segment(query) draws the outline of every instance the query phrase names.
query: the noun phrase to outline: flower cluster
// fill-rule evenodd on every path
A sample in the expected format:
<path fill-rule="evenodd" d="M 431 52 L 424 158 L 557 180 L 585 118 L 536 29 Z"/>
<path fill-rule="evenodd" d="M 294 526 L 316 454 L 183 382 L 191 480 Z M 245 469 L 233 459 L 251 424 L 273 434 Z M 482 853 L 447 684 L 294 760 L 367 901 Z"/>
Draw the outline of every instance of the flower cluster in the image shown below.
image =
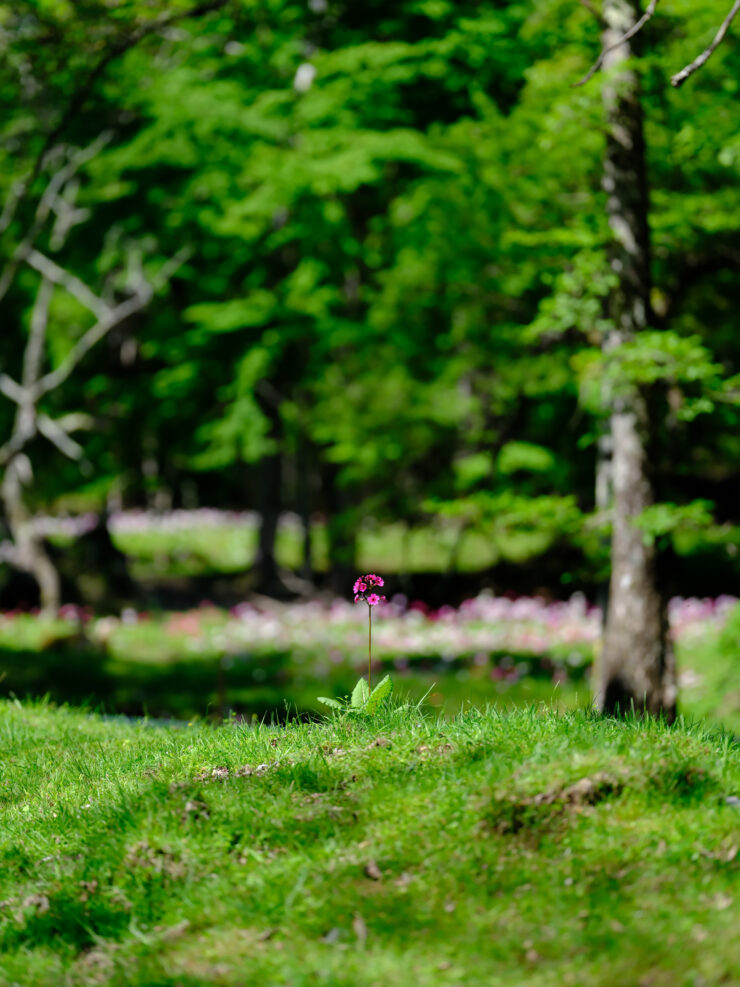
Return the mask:
<path fill-rule="evenodd" d="M 384 587 L 384 581 L 381 577 L 374 574 L 368 574 L 363 576 L 358 577 L 353 586 L 354 602 L 357 603 L 362 601 L 366 602 L 369 606 L 374 606 L 386 600 L 386 596 L 380 596 L 374 589 Z"/>

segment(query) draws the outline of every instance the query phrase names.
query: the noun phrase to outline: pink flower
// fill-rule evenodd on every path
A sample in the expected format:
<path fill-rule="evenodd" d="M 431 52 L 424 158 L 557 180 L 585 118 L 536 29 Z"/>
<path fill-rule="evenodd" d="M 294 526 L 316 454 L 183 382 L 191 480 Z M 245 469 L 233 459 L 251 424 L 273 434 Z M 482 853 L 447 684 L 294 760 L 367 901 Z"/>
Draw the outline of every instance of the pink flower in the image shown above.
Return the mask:
<path fill-rule="evenodd" d="M 357 578 L 353 586 L 354 602 L 366 602 L 373 606 L 385 601 L 385 597 L 381 597 L 374 592 L 367 596 L 368 590 L 375 586 L 382 587 L 384 584 L 384 580 L 375 574 L 368 574 Z"/>

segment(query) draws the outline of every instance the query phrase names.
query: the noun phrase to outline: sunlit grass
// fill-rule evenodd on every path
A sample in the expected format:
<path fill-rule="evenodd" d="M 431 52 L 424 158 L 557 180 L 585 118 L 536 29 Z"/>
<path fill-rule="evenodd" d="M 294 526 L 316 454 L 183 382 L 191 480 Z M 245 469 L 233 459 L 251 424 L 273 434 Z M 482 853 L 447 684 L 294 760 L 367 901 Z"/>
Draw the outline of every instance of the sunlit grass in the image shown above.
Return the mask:
<path fill-rule="evenodd" d="M 370 723 L 359 719 L 276 727 L 205 726 L 171 729 L 111 723 L 76 713 L 8 703 L 0 705 L 0 797 L 3 825 L 0 835 L 0 984 L 161 985 L 319 984 L 448 987 L 459 984 L 533 985 L 647 983 L 661 987 L 730 984 L 739 968 L 737 812 L 731 797 L 740 793 L 740 756 L 733 740 L 692 725 L 604 721 L 578 711 L 559 716 L 541 705 L 510 712 L 470 710 L 452 721 L 389 709 Z"/>
<path fill-rule="evenodd" d="M 503 537 L 472 530 L 461 535 L 455 526 L 447 525 L 409 527 L 401 523 L 363 525 L 358 532 L 358 571 L 381 570 L 386 573 L 473 572 L 485 570 L 503 558 L 513 561 L 524 560 L 548 548 L 549 539 L 537 534 L 520 534 Z M 122 530 L 113 533 L 114 543 L 129 557 L 133 575 L 138 578 L 156 575 L 198 575 L 242 572 L 253 564 L 257 549 L 258 535 L 257 522 L 225 523 L 209 528 L 179 530 L 150 528 L 142 531 Z M 293 519 L 284 518 L 278 530 L 276 552 L 278 563 L 286 569 L 299 570 L 303 562 L 303 534 Z M 325 524 L 316 521 L 312 526 L 312 567 L 317 574 L 328 570 L 328 545 Z"/>

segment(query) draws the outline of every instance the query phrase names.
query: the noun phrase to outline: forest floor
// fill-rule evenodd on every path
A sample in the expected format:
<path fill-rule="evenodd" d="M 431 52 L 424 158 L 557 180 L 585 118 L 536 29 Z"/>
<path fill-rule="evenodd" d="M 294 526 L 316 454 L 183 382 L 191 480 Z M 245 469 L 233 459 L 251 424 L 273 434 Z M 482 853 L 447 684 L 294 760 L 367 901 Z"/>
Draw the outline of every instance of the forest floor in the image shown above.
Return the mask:
<path fill-rule="evenodd" d="M 0 985 L 153 985 L 390 985 L 614 985 L 710 987 L 740 981 L 740 746 L 731 736 L 686 723 L 619 722 L 576 711 L 559 714 L 543 706 L 505 712 L 469 710 L 452 721 L 387 707 L 370 722 L 359 717 L 278 727 L 233 724 L 172 729 L 112 722 L 70 710 L 9 701 L 0 706 L 0 951 Z"/>

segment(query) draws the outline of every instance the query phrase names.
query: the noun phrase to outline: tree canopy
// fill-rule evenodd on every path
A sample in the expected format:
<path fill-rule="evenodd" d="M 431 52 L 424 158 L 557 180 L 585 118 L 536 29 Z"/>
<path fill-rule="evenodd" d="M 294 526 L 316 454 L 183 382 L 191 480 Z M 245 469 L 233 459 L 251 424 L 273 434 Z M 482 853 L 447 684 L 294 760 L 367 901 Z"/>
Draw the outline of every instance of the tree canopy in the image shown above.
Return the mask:
<path fill-rule="evenodd" d="M 185 247 L 187 254 L 146 305 L 115 326 L 39 407 L 50 417 L 84 413 L 95 425 L 75 435 L 82 457 L 71 461 L 39 437 L 29 444 L 35 507 L 102 505 L 113 495 L 132 505 L 154 499 L 259 507 L 276 457 L 283 470 L 272 505 L 334 517 L 339 546 L 360 518 L 454 518 L 463 527 L 530 534 L 538 551 L 565 539 L 598 571 L 605 561 L 594 493 L 596 443 L 605 414 L 598 386 L 606 379 L 649 386 L 658 424 L 654 459 L 659 503 L 640 521 L 648 538 L 737 547 L 739 346 L 734 322 L 740 296 L 740 141 L 737 124 L 738 44 L 731 36 L 679 90 L 670 78 L 708 44 L 727 12 L 725 0 L 662 4 L 639 36 L 653 245 L 651 298 L 655 325 L 605 358 L 600 344 L 609 327 L 609 232 L 601 174 L 605 135 L 599 80 L 575 87 L 601 50 L 599 10 L 570 0 L 486 4 L 432 0 L 354 4 L 338 0 L 186 2 L 24 0 L 0 4 L 0 97 L 3 107 L 0 171 L 4 323 L 0 367 L 17 381 L 41 275 L 23 252 L 31 232 L 37 250 L 113 305 L 129 295 L 132 265 L 149 280 Z M 78 297 L 59 281 L 51 287 L 44 372 L 59 366 L 93 322 Z M 43 193 L 77 153 L 91 148 L 43 215 Z M 11 434 L 15 405 L 4 398 L 0 412 L 3 440 Z"/>

